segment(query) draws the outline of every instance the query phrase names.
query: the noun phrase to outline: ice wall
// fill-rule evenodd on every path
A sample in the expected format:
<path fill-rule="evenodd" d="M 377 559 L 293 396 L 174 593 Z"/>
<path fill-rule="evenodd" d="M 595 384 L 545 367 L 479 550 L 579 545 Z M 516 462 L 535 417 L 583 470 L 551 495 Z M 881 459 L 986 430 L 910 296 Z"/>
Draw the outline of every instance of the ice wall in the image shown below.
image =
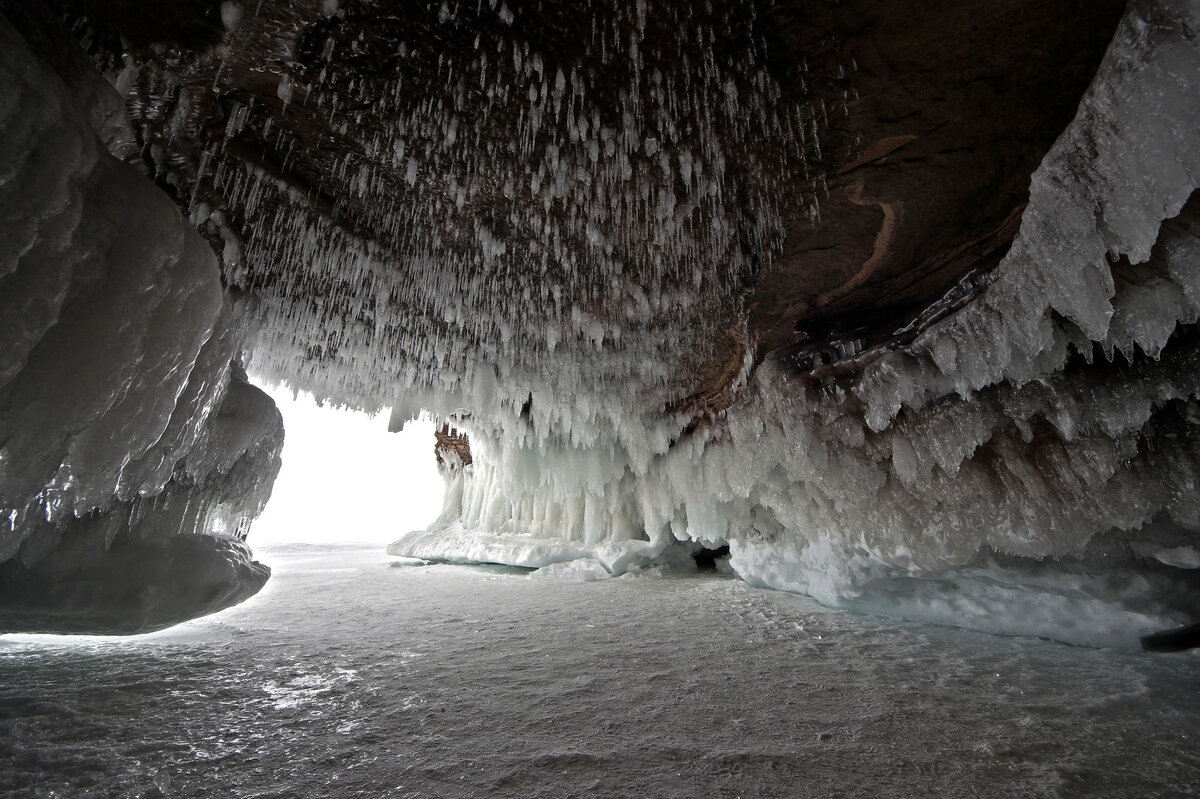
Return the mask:
<path fill-rule="evenodd" d="M 1195 99 L 1200 88 L 1200 9 L 1193 3 L 1132 3 L 1075 118 L 1034 175 L 1019 237 L 978 298 L 901 349 L 889 350 L 851 379 L 807 381 L 786 364 L 769 362 L 755 372 L 741 401 L 695 434 L 674 440 L 670 422 L 612 415 L 619 436 L 569 437 L 537 417 L 538 394 L 527 411 L 502 421 L 486 413 L 457 423 L 471 431 L 475 464 L 450 475 L 446 512 L 433 529 L 404 536 L 389 551 L 426 557 L 466 557 L 534 565 L 576 557 L 596 558 L 616 573 L 666 554 L 676 541 L 729 542 L 736 572 L 755 584 L 808 593 L 833 605 L 1090 643 L 1116 644 L 1197 614 L 1198 442 L 1200 207 L 1185 204 L 1200 180 L 1200 126 Z M 439 405 L 436 396 L 413 400 L 438 410 L 495 407 L 476 394 Z M 587 414 L 595 398 L 582 395 L 565 404 Z"/>
<path fill-rule="evenodd" d="M 230 372 L 243 335 L 238 316 L 225 298 L 215 254 L 159 189 L 104 150 L 73 90 L 46 66 L 5 19 L 0 18 L 0 317 L 5 320 L 0 349 L 0 629 L 139 631 L 240 601 L 260 587 L 267 573 L 235 541 L 269 494 L 282 438 L 281 422 L 271 402 Z M 121 597 L 146 587 L 140 611 Z M 194 554 L 194 577 L 180 579 Z M 118 571 L 117 563 L 142 562 L 136 569 Z"/>

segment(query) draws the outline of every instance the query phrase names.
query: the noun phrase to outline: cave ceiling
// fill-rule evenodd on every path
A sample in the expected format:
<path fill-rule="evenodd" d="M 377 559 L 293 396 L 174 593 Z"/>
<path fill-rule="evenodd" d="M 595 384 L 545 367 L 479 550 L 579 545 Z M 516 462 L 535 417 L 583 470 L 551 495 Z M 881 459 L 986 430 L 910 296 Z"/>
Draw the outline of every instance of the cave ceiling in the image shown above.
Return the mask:
<path fill-rule="evenodd" d="M 917 329 L 972 298 L 1017 233 L 1032 172 L 1073 114 L 1125 6 L 1116 0 L 823 2 L 451 2 L 249 0 L 241 3 L 55 0 L 46 6 L 123 95 L 136 146 L 127 157 L 173 197 L 223 257 L 229 291 L 314 319 L 291 334 L 312 375 L 338 359 L 362 365 L 349 340 L 360 327 L 376 348 L 403 353 L 373 370 L 452 371 L 474 353 L 537 370 L 570 354 L 555 325 L 623 331 L 625 346 L 644 346 L 659 369 L 601 366 L 578 381 L 614 384 L 641 397 L 644 405 L 700 417 L 729 405 L 745 369 L 774 353 L 803 374 L 823 379 L 854 371 L 882 347 L 903 346 Z M 7 14 L 46 50 L 58 47 L 42 10 L 6 4 Z M 368 395 L 384 384 L 364 378 L 358 391 Z"/>

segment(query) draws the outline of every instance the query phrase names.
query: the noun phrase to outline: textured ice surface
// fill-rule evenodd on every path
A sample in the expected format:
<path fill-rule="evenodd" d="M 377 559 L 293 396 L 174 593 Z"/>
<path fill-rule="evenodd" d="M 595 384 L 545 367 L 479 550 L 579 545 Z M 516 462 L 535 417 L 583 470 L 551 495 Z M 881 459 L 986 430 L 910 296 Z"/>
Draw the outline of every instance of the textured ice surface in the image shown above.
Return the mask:
<path fill-rule="evenodd" d="M 404 401 L 448 416 L 465 407 L 474 413 L 455 422 L 471 433 L 475 464 L 450 475 L 446 511 L 437 526 L 392 545 L 397 554 L 527 563 L 591 557 L 618 573 L 636 562 L 629 552 L 654 557 L 678 540 L 731 544 L 733 568 L 754 584 L 804 592 L 835 605 L 1093 643 L 1188 620 L 1197 613 L 1197 575 L 1187 559 L 1154 557 L 1200 526 L 1200 458 L 1194 426 L 1200 387 L 1200 207 L 1186 203 L 1200 179 L 1200 125 L 1193 102 L 1200 79 L 1200 6 L 1190 3 L 1134 3 L 1130 7 L 1075 118 L 1035 173 L 1019 236 L 979 298 L 902 349 L 885 354 L 848 383 L 811 386 L 770 361 L 756 370 L 739 403 L 692 436 L 678 438 L 677 420 L 626 413 L 622 403 L 588 393 L 564 400 L 552 386 L 531 388 L 525 405 L 497 372 L 453 395 L 413 392 Z"/>
<path fill-rule="evenodd" d="M 305 548 L 260 551 L 275 572 L 266 589 L 245 605 L 162 633 L 119 640 L 0 637 L 0 793 L 121 796 L 201 797 L 483 797 L 526 799 L 661 797 L 675 799 L 838 797 L 869 799 L 900 797 L 1188 797 L 1200 794 L 1200 754 L 1191 743 L 1200 727 L 1200 658 L 1187 654 L 1153 657 L 831 612 L 805 597 L 761 590 L 719 577 L 581 579 L 526 577 L 461 566 L 394 567 L 378 551 Z"/>
<path fill-rule="evenodd" d="M 30 54 L 18 36 L 5 24 L 1 82 L 6 88 L 1 120 L 7 168 L 0 184 L 0 205 L 4 235 L 0 266 L 4 318 L 17 328 L 8 330 L 0 358 L 0 385 L 5 412 L 0 419 L 0 500 L 6 508 L 56 517 L 101 507 L 116 493 L 125 465 L 142 457 L 163 435 L 205 343 L 212 337 L 223 303 L 218 271 L 209 246 L 185 225 L 169 200 L 138 175 L 115 161 L 103 150 L 62 84 Z M 139 488 L 136 474 L 125 477 Z"/>

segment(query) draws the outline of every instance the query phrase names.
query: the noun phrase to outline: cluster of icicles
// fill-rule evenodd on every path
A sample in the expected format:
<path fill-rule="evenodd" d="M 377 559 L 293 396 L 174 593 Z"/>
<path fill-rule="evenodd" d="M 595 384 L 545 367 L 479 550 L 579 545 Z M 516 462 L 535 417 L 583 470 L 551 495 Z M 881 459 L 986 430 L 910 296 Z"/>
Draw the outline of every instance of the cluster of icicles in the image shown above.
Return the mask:
<path fill-rule="evenodd" d="M 382 22 L 346 40 L 341 29 L 362 30 L 346 6 L 296 45 L 300 59 L 279 89 L 285 111 L 315 115 L 347 145 L 339 160 L 320 162 L 341 205 L 317 210 L 306 191 L 250 162 L 232 147 L 213 154 L 200 183 L 249 224 L 239 245 L 226 248 L 226 279 L 254 295 L 261 323 L 253 369 L 363 408 L 386 404 L 399 393 L 431 392 L 458 396 L 477 409 L 498 400 L 511 411 L 532 405 L 538 435 L 612 436 L 618 416 L 654 414 L 701 388 L 705 366 L 726 358 L 731 341 L 744 343 L 741 298 L 781 237 L 783 214 L 816 217 L 821 184 L 819 135 L 834 111 L 823 97 L 807 93 L 804 71 L 786 93 L 769 70 L 754 3 L 610 3 L 593 0 L 569 15 L 582 21 L 582 38 L 551 54 L 526 38 L 525 8 L 514 4 L 431 4 L 407 29 L 392 31 Z M 295 130 L 263 121 L 241 106 L 229 116 L 228 139 L 250 131 L 276 153 L 294 153 Z M 362 52 L 390 67 L 363 75 Z M 192 216 L 202 227 L 212 219 L 205 203 Z M 239 30 L 254 23 L 249 8 Z M 529 14 L 550 14 L 530 3 Z"/>
<path fill-rule="evenodd" d="M 833 605 L 1086 643 L 1136 645 L 1136 634 L 1189 621 L 1200 612 L 1197 588 L 1200 464 L 1200 339 L 1200 208 L 1188 201 L 1200 181 L 1200 131 L 1188 109 L 1200 75 L 1200 9 L 1178 2 L 1167 12 L 1132 5 L 1079 112 L 1035 174 L 1020 234 L 990 283 L 972 303 L 920 333 L 907 347 L 885 354 L 854 378 L 815 386 L 770 362 L 754 372 L 742 400 L 717 424 L 656 452 L 653 428 L 635 419 L 644 447 L 630 434 L 600 444 L 563 441 L 531 446 L 523 418 L 497 427 L 471 420 L 474 466 L 451 475 L 445 515 L 430 530 L 407 534 L 391 547 L 393 553 L 432 558 L 496 560 L 533 566 L 578 559 L 614 574 L 673 561 L 682 546 L 730 544 L 732 569 L 759 585 L 805 592 Z"/>

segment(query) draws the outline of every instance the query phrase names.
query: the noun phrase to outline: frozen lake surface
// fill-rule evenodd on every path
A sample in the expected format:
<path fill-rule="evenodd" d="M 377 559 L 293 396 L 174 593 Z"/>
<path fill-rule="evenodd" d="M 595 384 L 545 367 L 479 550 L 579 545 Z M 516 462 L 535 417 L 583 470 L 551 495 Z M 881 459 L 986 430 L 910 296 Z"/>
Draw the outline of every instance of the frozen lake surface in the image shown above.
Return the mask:
<path fill-rule="evenodd" d="M 240 607 L 158 634 L 127 640 L 0 636 L 0 795 L 19 797 L 844 797 L 1194 797 L 1200 795 L 1200 656 L 1116 652 L 856 616 L 827 610 L 800 596 L 762 591 L 723 576 L 631 577 L 591 582 L 486 567 L 406 566 L 374 549 L 313 547 L 260 551 L 276 573 L 262 594 Z"/>

